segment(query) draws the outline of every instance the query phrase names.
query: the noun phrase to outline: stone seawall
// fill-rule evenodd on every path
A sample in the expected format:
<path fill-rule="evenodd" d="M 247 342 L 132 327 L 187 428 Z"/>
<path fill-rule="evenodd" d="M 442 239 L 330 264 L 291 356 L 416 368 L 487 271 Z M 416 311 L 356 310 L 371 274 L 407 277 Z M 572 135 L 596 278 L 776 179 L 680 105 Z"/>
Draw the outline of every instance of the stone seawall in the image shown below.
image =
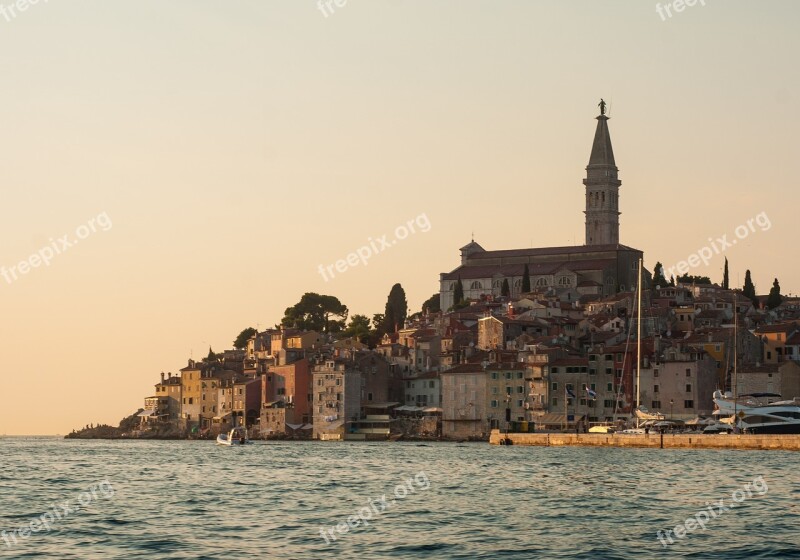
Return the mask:
<path fill-rule="evenodd" d="M 719 434 L 715 435 L 695 434 L 657 434 L 635 435 L 609 434 L 527 433 L 509 433 L 508 437 L 513 445 L 536 446 L 578 446 L 688 449 L 735 449 L 800 451 L 800 435 L 729 435 Z M 506 435 L 497 430 L 492 430 L 490 437 L 490 444 L 499 445 Z"/>

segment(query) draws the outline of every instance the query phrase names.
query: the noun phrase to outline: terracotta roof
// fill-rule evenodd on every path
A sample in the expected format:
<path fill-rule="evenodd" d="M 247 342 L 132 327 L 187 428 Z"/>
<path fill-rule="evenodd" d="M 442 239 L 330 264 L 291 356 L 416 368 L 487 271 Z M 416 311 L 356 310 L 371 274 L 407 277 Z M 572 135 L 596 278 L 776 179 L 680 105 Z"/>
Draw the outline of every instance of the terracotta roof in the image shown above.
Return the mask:
<path fill-rule="evenodd" d="M 442 374 L 448 373 L 446 374 L 477 373 L 483 373 L 484 369 L 480 363 L 475 364 L 471 363 L 467 364 L 460 364 L 442 372 Z"/>

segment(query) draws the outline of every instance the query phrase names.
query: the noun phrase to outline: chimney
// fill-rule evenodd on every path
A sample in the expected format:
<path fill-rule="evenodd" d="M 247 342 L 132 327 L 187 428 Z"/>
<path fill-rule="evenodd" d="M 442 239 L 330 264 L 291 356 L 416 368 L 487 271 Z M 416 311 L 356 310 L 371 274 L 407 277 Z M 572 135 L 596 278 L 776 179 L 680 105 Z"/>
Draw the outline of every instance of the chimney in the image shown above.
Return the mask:
<path fill-rule="evenodd" d="M 160 375 L 161 375 L 161 383 L 163 384 L 165 380 L 165 373 L 162 371 Z"/>

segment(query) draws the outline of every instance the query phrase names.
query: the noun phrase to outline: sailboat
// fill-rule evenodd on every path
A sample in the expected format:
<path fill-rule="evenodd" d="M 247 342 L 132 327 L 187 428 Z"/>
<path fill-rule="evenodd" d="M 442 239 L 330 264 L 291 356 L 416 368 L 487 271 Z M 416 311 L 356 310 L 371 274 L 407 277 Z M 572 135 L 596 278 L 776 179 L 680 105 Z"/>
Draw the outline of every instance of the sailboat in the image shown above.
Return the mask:
<path fill-rule="evenodd" d="M 661 413 L 652 413 L 642 406 L 640 400 L 640 373 L 642 360 L 641 353 L 641 309 L 642 287 L 642 276 L 643 260 L 641 257 L 638 262 L 637 308 L 637 355 L 636 378 L 636 407 L 634 411 L 634 415 L 636 419 L 636 427 L 623 430 L 619 433 L 626 434 L 645 434 L 646 430 L 640 427 L 640 420 L 650 421 L 661 420 L 665 419 Z"/>

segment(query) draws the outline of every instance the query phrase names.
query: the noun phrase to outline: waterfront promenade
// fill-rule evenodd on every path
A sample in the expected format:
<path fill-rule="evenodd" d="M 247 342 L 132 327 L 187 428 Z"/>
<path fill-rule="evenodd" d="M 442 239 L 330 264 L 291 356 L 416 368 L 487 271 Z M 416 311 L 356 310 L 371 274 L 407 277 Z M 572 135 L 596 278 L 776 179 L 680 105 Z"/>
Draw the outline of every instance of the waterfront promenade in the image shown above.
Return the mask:
<path fill-rule="evenodd" d="M 507 436 L 512 445 L 537 446 L 578 446 L 601 447 L 627 447 L 681 449 L 693 448 L 700 449 L 727 449 L 800 451 L 800 435 L 749 435 L 717 434 L 713 435 L 701 434 L 645 434 L 641 435 L 615 434 L 534 433 L 506 433 L 493 429 L 490 436 L 490 444 L 499 445 Z"/>

